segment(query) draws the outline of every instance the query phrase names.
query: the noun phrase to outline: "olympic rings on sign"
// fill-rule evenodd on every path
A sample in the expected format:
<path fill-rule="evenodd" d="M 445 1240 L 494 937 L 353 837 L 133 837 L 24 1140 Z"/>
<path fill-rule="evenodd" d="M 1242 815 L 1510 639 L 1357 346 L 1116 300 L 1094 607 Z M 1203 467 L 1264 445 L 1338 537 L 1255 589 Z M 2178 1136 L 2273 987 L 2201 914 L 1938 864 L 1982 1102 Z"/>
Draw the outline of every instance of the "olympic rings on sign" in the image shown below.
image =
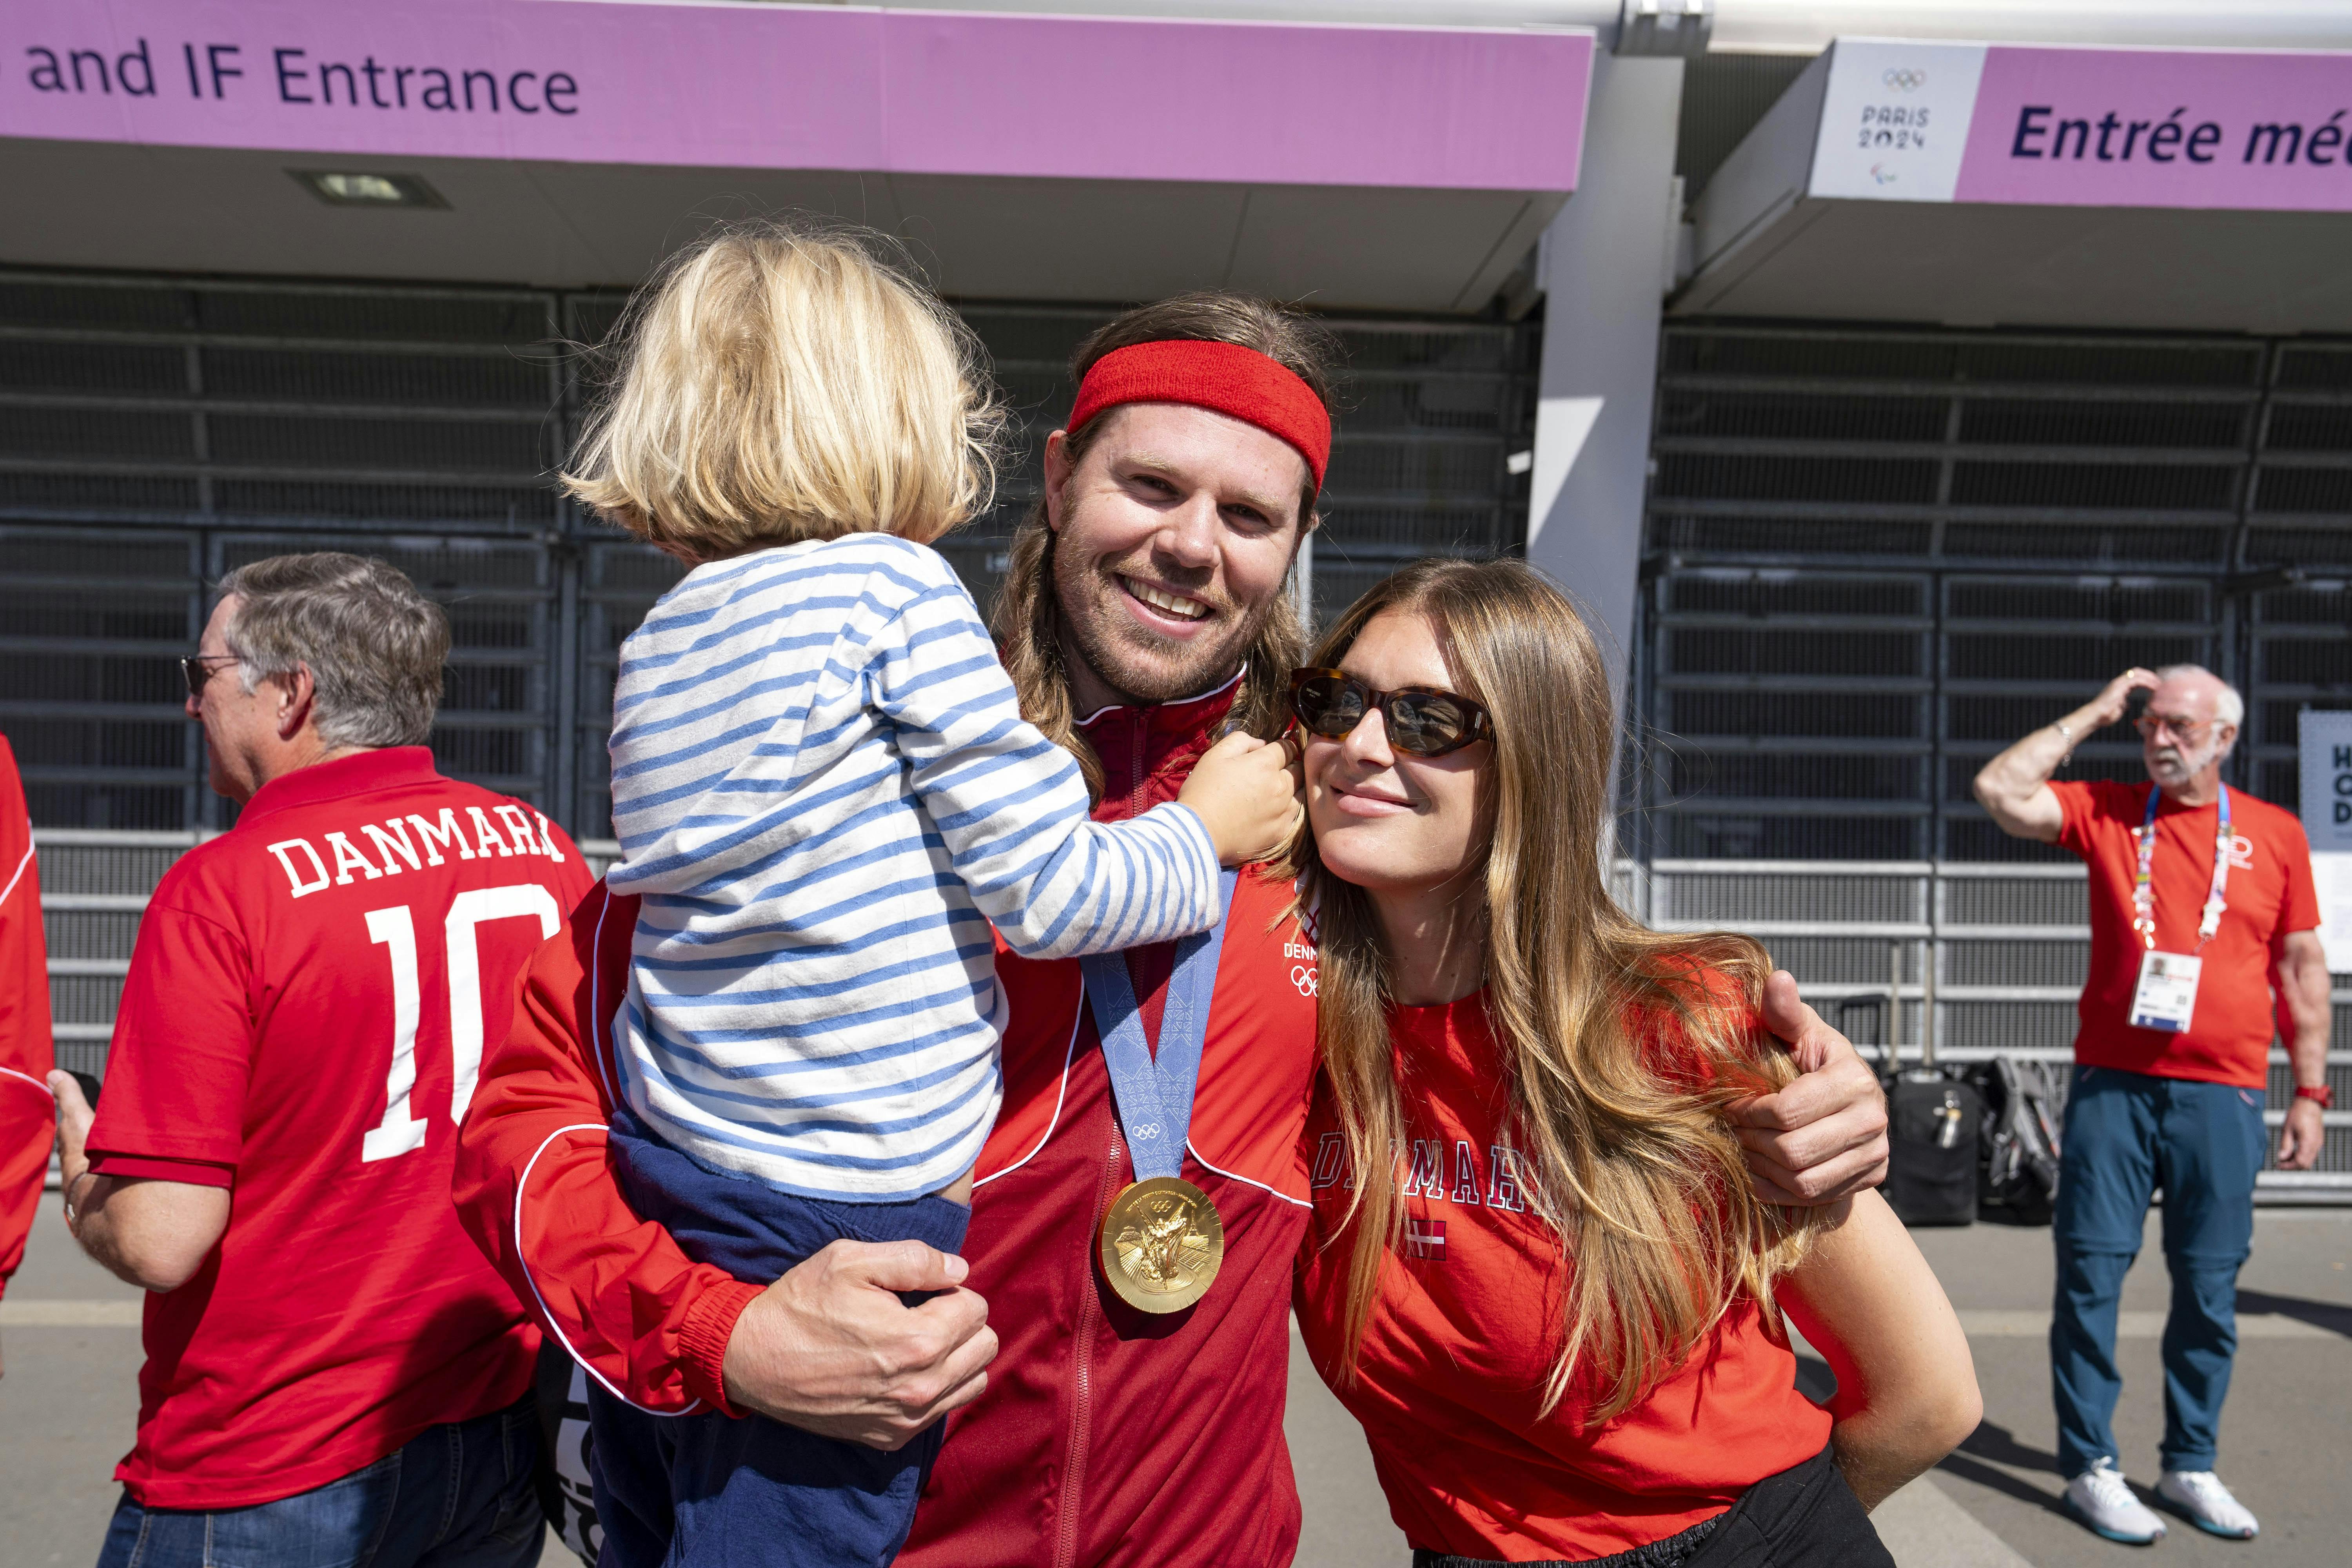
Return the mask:
<path fill-rule="evenodd" d="M 1904 68 L 1891 68 L 1885 72 L 1882 79 L 1884 85 L 1892 89 L 1907 92 L 1915 90 L 1925 84 L 1927 76 L 1924 70 Z"/>

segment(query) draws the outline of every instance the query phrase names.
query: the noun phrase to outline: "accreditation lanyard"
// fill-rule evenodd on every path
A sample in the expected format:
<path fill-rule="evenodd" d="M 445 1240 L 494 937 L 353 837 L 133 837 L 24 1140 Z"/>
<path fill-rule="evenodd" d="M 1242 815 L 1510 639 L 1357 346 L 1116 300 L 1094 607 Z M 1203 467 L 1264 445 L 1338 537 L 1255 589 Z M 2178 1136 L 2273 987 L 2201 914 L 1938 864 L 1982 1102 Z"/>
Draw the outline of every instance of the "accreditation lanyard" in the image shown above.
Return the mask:
<path fill-rule="evenodd" d="M 2153 784 L 2149 789 L 2143 827 L 2139 835 L 2137 872 L 2133 898 L 2135 911 L 2134 929 L 2141 934 L 2147 951 L 2156 951 L 2155 905 L 2151 875 L 2155 841 L 2154 829 L 2160 793 Z M 2210 887 L 2199 926 L 2199 949 L 2215 935 L 2225 909 L 2230 852 L 2232 842 L 2230 792 L 2224 784 L 2220 791 L 2218 825 Z"/>
<path fill-rule="evenodd" d="M 1118 1114 L 1130 1151 L 1137 1181 L 1179 1175 L 1187 1142 L 1215 974 L 1236 881 L 1235 871 L 1221 872 L 1219 918 L 1212 928 L 1179 941 L 1155 1057 L 1146 1040 L 1131 977 L 1122 952 L 1088 955 L 1080 960 L 1087 994 L 1097 1022 Z"/>

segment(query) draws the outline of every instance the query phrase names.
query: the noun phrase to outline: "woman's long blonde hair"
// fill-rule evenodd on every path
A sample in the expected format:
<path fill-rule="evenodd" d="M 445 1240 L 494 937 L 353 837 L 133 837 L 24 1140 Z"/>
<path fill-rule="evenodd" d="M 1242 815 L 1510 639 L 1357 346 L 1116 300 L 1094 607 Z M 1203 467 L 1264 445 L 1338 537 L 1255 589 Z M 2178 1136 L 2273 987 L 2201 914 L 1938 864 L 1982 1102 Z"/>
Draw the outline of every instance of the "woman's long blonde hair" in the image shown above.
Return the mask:
<path fill-rule="evenodd" d="M 634 297 L 607 342 L 606 383 L 562 484 L 577 500 L 630 533 L 698 559 L 715 559 L 759 547 L 876 531 L 930 542 L 992 504 L 1003 416 L 977 336 L 915 276 L 902 251 L 887 236 L 837 222 L 797 216 L 728 225 L 677 254 Z"/>
<path fill-rule="evenodd" d="M 1619 1415 L 1685 1359 L 1742 1292 L 1772 1310 L 1772 1281 L 1801 1256 L 1811 1222 L 1759 1199 L 1722 1109 L 1728 1101 L 1785 1084 L 1793 1069 L 1759 1038 L 1752 1021 L 1769 963 L 1759 945 L 1743 936 L 1654 933 L 1624 915 L 1607 891 L 1601 857 L 1614 722 L 1609 680 L 1593 638 L 1564 594 L 1523 562 L 1427 560 L 1402 570 L 1360 598 L 1323 637 L 1310 663 L 1335 667 L 1367 624 L 1384 613 L 1420 613 L 1435 629 L 1457 690 L 1488 707 L 1496 731 L 1484 805 L 1493 827 L 1475 878 L 1486 926 L 1486 1005 L 1508 1073 L 1512 1122 L 1505 1134 L 1536 1210 L 1558 1231 L 1568 1264 L 1560 1344 L 1545 1392 L 1547 1415 L 1576 1386 L 1591 1422 Z M 1396 1154 L 1406 1138 L 1400 1073 L 1387 1023 L 1390 961 L 1369 895 L 1325 868 L 1308 841 L 1298 852 L 1301 901 L 1315 910 L 1320 969 L 1319 1042 L 1356 1176 L 1344 1368 L 1348 1377 L 1404 1219 Z"/>

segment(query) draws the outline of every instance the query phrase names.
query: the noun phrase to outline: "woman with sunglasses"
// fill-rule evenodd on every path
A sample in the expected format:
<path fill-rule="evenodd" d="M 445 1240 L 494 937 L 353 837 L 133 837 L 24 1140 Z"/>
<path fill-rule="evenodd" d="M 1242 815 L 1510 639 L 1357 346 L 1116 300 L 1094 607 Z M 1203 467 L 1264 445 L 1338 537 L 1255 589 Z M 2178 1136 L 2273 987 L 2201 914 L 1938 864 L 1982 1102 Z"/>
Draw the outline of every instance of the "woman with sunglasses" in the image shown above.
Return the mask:
<path fill-rule="evenodd" d="M 1788 1081 L 1795 1068 L 1767 1045 L 1758 1015 L 1769 960 L 1745 937 L 1651 932 L 1617 910 L 1600 861 L 1614 727 L 1609 685 L 1592 639 L 1564 595 L 1523 563 L 1425 561 L 1389 578 L 1343 616 L 1294 681 L 1312 834 L 1296 866 L 1319 946 L 1321 1078 L 1306 1136 L 1316 1219 L 1295 1282 L 1297 1314 L 1318 1370 L 1365 1427 L 1381 1482 L 1420 1568 L 1514 1561 L 1724 1568 L 1890 1563 L 1864 1512 L 1972 1431 L 1981 1409 L 1967 1344 L 1935 1277 L 1875 1193 L 1809 1213 L 1768 1206 L 1753 1187 L 1723 1108 Z M 1784 1310 L 1838 1373 L 1826 1411 L 1796 1392 Z"/>

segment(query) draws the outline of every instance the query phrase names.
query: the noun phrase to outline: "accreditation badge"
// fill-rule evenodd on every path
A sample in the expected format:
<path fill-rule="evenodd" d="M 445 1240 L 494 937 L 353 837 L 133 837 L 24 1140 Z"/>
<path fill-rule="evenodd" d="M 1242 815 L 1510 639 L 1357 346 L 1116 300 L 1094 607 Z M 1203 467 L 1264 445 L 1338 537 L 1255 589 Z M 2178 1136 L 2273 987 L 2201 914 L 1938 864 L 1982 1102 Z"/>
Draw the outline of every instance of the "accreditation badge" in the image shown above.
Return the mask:
<path fill-rule="evenodd" d="M 2178 1033 L 2189 1029 L 2201 971 L 2200 956 L 2151 951 L 2145 952 L 2130 1015 L 2130 1026 Z"/>
<path fill-rule="evenodd" d="M 1162 1314 L 1181 1310 L 1202 1300 L 1216 1278 L 1225 1248 L 1221 1216 L 1208 1194 L 1187 1180 L 1162 1176 L 1132 1183 L 1120 1192 L 1107 1209 L 1099 1234 L 1100 1260 L 1107 1281 L 1122 1300 L 1146 1313 Z"/>

